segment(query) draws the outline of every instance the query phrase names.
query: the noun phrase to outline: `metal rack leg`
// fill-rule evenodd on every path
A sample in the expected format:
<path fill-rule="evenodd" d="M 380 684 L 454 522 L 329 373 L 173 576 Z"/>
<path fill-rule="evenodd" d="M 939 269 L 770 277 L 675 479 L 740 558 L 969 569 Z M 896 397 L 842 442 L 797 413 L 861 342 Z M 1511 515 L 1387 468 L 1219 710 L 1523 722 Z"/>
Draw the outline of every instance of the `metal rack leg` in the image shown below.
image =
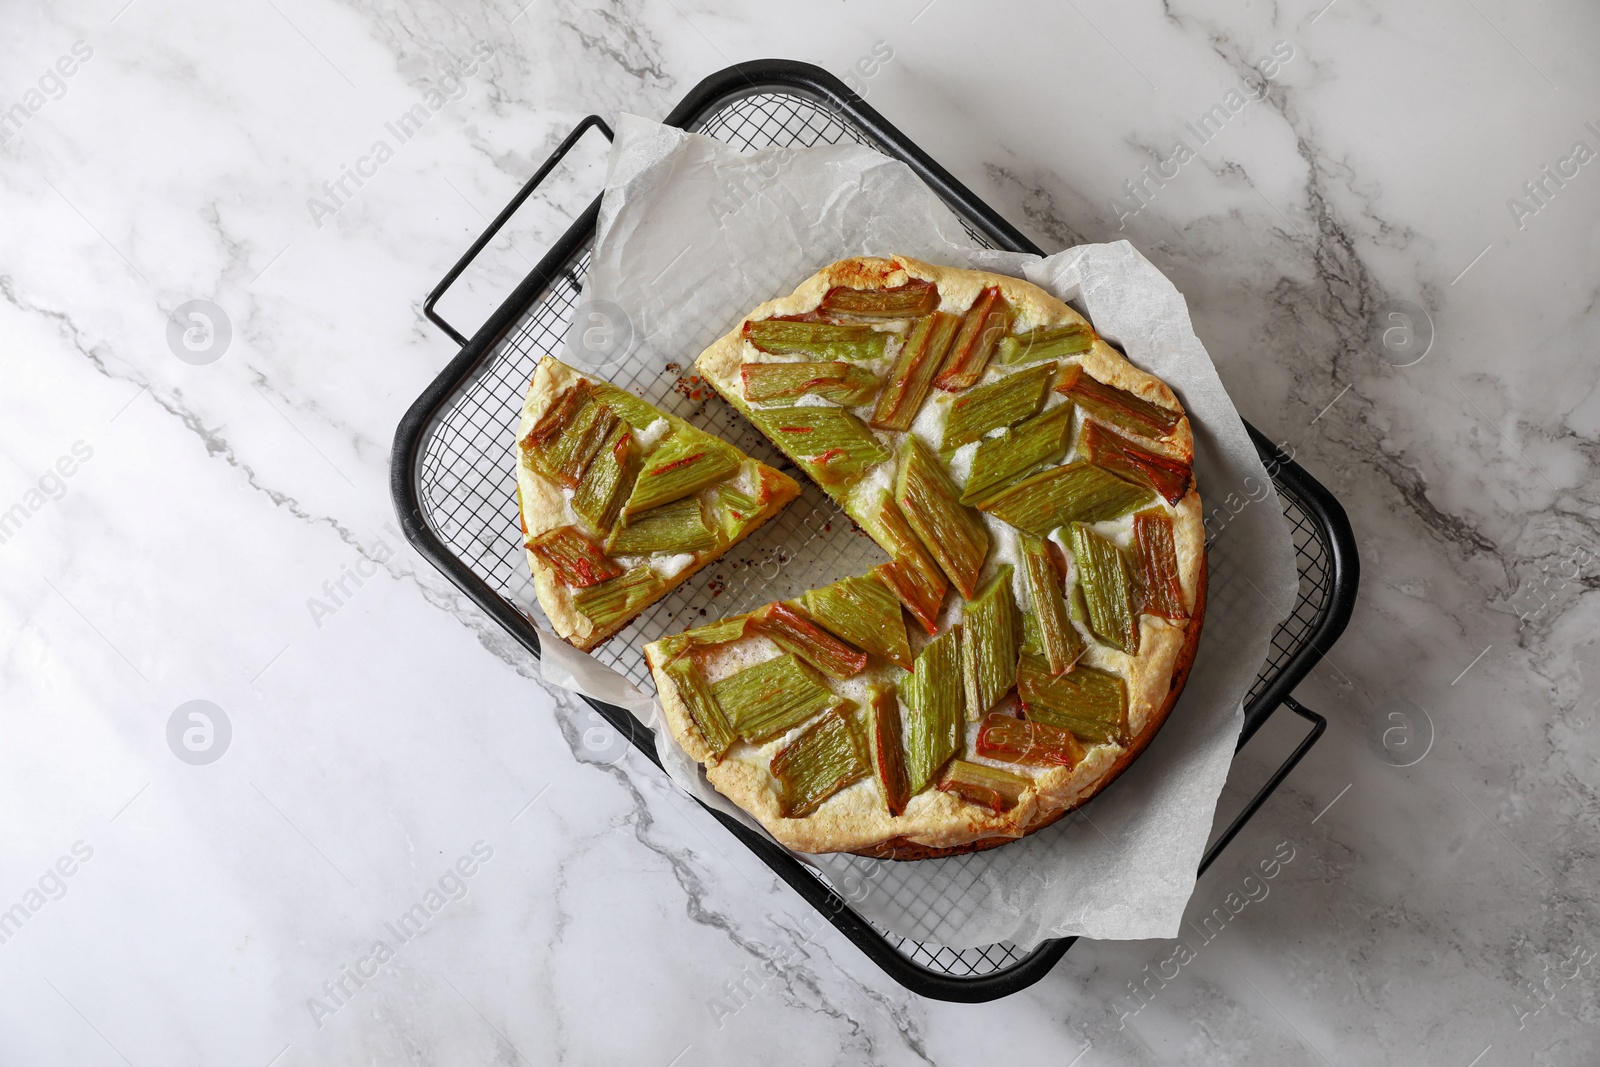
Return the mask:
<path fill-rule="evenodd" d="M 1286 696 L 1282 703 L 1296 714 L 1312 724 L 1310 732 L 1233 820 L 1222 834 L 1207 851 L 1197 872 L 1202 875 L 1319 739 L 1327 727 L 1326 718 L 1307 708 L 1291 697 Z"/>

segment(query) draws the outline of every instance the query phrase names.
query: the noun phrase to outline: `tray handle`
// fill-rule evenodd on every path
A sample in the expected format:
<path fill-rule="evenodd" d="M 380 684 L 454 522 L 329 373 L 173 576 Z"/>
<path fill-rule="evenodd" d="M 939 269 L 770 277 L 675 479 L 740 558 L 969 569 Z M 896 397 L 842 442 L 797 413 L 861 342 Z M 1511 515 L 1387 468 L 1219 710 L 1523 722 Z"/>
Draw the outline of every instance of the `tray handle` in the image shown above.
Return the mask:
<path fill-rule="evenodd" d="M 1297 747 L 1234 818 L 1227 828 L 1207 850 L 1198 869 L 1201 876 L 1265 802 L 1323 734 L 1327 726 L 1326 719 L 1289 696 L 1285 696 L 1282 703 L 1295 713 L 1312 724 L 1312 728 Z"/>
<path fill-rule="evenodd" d="M 461 346 L 468 344 L 468 338 L 453 327 L 435 311 L 435 304 L 488 243 L 590 128 L 598 128 L 608 141 L 614 140 L 614 133 L 600 116 L 591 113 L 577 125 L 473 244 L 430 293 L 423 303 L 424 315 Z"/>

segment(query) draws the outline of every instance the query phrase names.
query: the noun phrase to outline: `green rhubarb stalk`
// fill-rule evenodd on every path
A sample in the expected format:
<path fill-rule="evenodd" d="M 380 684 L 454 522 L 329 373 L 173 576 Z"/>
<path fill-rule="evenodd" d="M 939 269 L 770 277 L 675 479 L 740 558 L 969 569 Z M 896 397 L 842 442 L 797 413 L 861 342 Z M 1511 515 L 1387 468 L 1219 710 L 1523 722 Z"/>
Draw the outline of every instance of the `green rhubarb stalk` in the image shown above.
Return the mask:
<path fill-rule="evenodd" d="M 738 672 L 713 684 L 712 691 L 734 730 L 748 741 L 761 742 L 786 731 L 825 709 L 837 705 L 840 701 L 819 679 L 792 654 L 785 654 Z"/>
<path fill-rule="evenodd" d="M 1063 404 L 1053 409 L 1017 424 L 996 437 L 985 439 L 977 447 L 961 500 L 965 504 L 977 504 L 1013 484 L 1025 473 L 1038 465 L 1060 459 L 1066 451 L 1072 414 L 1071 404 Z"/>
<path fill-rule="evenodd" d="M 889 587 L 930 636 L 937 632 L 937 621 L 949 584 L 934 559 L 928 552 L 888 492 L 883 491 L 875 504 L 867 509 L 868 521 L 864 524 L 872 538 L 892 556 L 891 562 L 876 567 L 872 573 Z"/>
<path fill-rule="evenodd" d="M 715 547 L 718 543 L 716 534 L 706 523 L 699 498 L 691 496 L 636 514 L 614 530 L 606 542 L 607 551 L 614 556 L 692 553 Z"/>
<path fill-rule="evenodd" d="M 900 432 L 909 430 L 927 399 L 940 366 L 961 322 L 958 316 L 937 312 L 914 324 L 878 396 L 870 423 L 874 428 Z"/>
<path fill-rule="evenodd" d="M 818 359 L 864 361 L 878 358 L 884 355 L 890 332 L 875 329 L 872 325 L 863 323 L 837 323 L 771 319 L 746 322 L 742 335 L 757 349 L 774 354 L 805 355 Z"/>
<path fill-rule="evenodd" d="M 955 793 L 967 801 L 989 808 L 996 816 L 1015 808 L 1033 784 L 1031 779 L 1011 772 L 963 760 L 954 760 L 938 783 L 940 791 Z"/>
<path fill-rule="evenodd" d="M 745 399 L 750 402 L 775 406 L 791 406 L 802 396 L 814 396 L 845 406 L 862 404 L 871 398 L 877 387 L 877 379 L 870 371 L 845 361 L 794 363 L 745 363 L 740 366 Z"/>
<path fill-rule="evenodd" d="M 891 685 L 875 685 L 868 688 L 869 744 L 871 761 L 887 808 L 892 816 L 899 816 L 904 812 L 911 795 L 905 760 L 902 718 L 895 687 Z"/>
<path fill-rule="evenodd" d="M 1020 651 L 1042 656 L 1044 647 L 1036 611 L 1022 611 L 1022 634 L 1020 644 Z"/>
<path fill-rule="evenodd" d="M 554 436 L 542 444 L 535 444 L 529 451 L 529 457 L 535 468 L 564 488 L 576 489 L 592 461 L 601 450 L 620 423 L 620 419 L 608 406 L 589 395 Z M 576 386 L 570 392 L 579 391 Z"/>
<path fill-rule="evenodd" d="M 951 346 L 935 382 L 938 388 L 945 391 L 956 392 L 970 388 L 982 377 L 997 344 L 1009 329 L 1011 312 L 998 287 L 990 287 L 983 290 L 963 317 L 960 330 Z"/>
<path fill-rule="evenodd" d="M 1026 617 L 1037 626 L 1040 647 L 1036 651 L 1046 659 L 1053 675 L 1060 674 L 1072 668 L 1085 650 L 1083 638 L 1069 619 L 1064 594 L 1064 579 L 1045 540 L 1036 536 L 1024 533 L 1019 535 L 1020 556 L 1032 606 Z"/>
<path fill-rule="evenodd" d="M 928 786 L 940 770 L 959 750 L 962 738 L 964 693 L 960 653 L 961 625 L 956 625 L 924 647 L 916 659 L 911 676 L 902 682 L 899 695 L 906 708 L 905 735 L 905 761 L 909 794 L 914 796 Z"/>
<path fill-rule="evenodd" d="M 578 590 L 574 595 L 574 608 L 600 630 L 611 630 L 628 621 L 664 590 L 666 583 L 647 566 L 640 566 L 600 584 Z"/>
<path fill-rule="evenodd" d="M 838 286 L 831 288 L 825 295 L 817 311 L 822 316 L 879 320 L 913 318 L 931 314 L 939 308 L 940 298 L 937 286 L 930 281 L 912 279 L 901 286 L 888 288 L 860 289 Z"/>
<path fill-rule="evenodd" d="M 593 541 L 575 526 L 568 525 L 546 531 L 527 542 L 527 547 L 536 557 L 553 570 L 561 583 L 572 588 L 587 588 L 623 575 L 623 568 L 607 556 L 599 544 Z"/>
<path fill-rule="evenodd" d="M 660 639 L 654 645 L 662 662 L 671 662 L 687 654 L 741 639 L 745 636 L 749 615 L 737 615 Z"/>
<path fill-rule="evenodd" d="M 824 488 L 837 488 L 854 482 L 869 468 L 889 458 L 890 453 L 860 419 L 842 408 L 826 407 L 794 407 L 790 408 L 752 410 L 748 415 L 762 432 Z"/>
<path fill-rule="evenodd" d="M 1085 421 L 1080 441 L 1080 451 L 1090 463 L 1156 489 L 1169 504 L 1176 505 L 1186 494 L 1191 478 L 1190 466 L 1179 460 L 1148 450 L 1092 421 Z"/>
<path fill-rule="evenodd" d="M 1135 514 L 1133 521 L 1134 542 L 1137 550 L 1139 585 L 1143 593 L 1143 612 L 1169 620 L 1180 620 L 1189 617 L 1184 601 L 1175 549 L 1173 526 L 1170 517 L 1163 511 L 1153 509 Z"/>
<path fill-rule="evenodd" d="M 1042 722 L 1018 719 L 1002 713 L 991 713 L 980 728 L 976 740 L 975 751 L 978 756 L 1002 762 L 1047 768 L 1060 767 L 1071 769 L 1083 759 L 1085 752 L 1080 742 L 1069 730 Z"/>
<path fill-rule="evenodd" d="M 713 510 L 724 541 L 730 543 L 739 539 L 761 516 L 764 506 L 756 499 L 744 493 L 729 483 L 717 486 Z"/>
<path fill-rule="evenodd" d="M 1103 642 L 1130 655 L 1138 653 L 1140 631 L 1135 596 L 1134 571 L 1125 554 L 1115 545 L 1081 523 L 1075 523 L 1069 528 L 1071 549 L 1087 609 L 1091 632 Z"/>
<path fill-rule="evenodd" d="M 618 422 L 583 476 L 572 498 L 572 509 L 600 536 L 608 535 L 615 526 L 624 503 L 631 492 L 639 472 L 642 460 L 634 444 L 633 431 L 627 422 Z"/>
<path fill-rule="evenodd" d="M 1008 375 L 989 384 L 972 389 L 955 398 L 949 406 L 940 447 L 941 452 L 947 453 L 967 443 L 978 440 L 995 430 L 1013 425 L 1038 413 L 1044 402 L 1054 372 L 1053 367 L 1041 366 Z"/>
<path fill-rule="evenodd" d="M 593 397 L 593 388 L 586 379 L 579 379 L 576 383 L 559 394 L 549 405 L 522 441 L 525 448 L 545 447 L 563 432 L 577 414 Z"/>
<path fill-rule="evenodd" d="M 1093 345 L 1094 333 L 1087 323 L 1074 323 L 1068 325 L 1036 329 L 1027 333 L 1005 337 L 999 342 L 996 357 L 1001 364 L 1023 364 L 1056 359 L 1086 351 Z"/>
<path fill-rule="evenodd" d="M 693 658 L 685 656 L 669 663 L 663 671 L 670 680 L 680 700 L 687 708 L 704 741 L 713 754 L 722 755 L 733 743 L 737 737 Z"/>
<path fill-rule="evenodd" d="M 866 668 L 869 655 L 844 642 L 819 626 L 809 617 L 791 605 L 783 602 L 774 602 L 754 613 L 752 623 L 754 630 L 828 677 L 842 681 L 854 677 Z"/>
<path fill-rule="evenodd" d="M 1020 627 L 1012 586 L 1013 567 L 1008 564 L 1001 567 L 982 590 L 966 604 L 963 615 L 961 648 L 967 720 L 978 721 L 1011 690 L 1015 683 Z"/>
<path fill-rule="evenodd" d="M 638 514 L 696 493 L 736 473 L 741 465 L 738 456 L 714 438 L 684 427 L 674 432 L 647 457 L 622 512 L 625 522 Z"/>
<path fill-rule="evenodd" d="M 607 405 L 634 428 L 641 431 L 647 428 L 656 421 L 665 417 L 661 412 L 640 398 L 607 382 L 595 382 L 590 385 L 599 400 Z"/>
<path fill-rule="evenodd" d="M 805 610 L 817 623 L 846 642 L 909 671 L 913 664 L 901 604 L 894 591 L 874 573 L 842 579 L 822 588 L 807 591 L 801 598 Z"/>
<path fill-rule="evenodd" d="M 1124 743 L 1127 738 L 1127 699 L 1125 682 L 1118 675 L 1081 664 L 1066 674 L 1052 676 L 1047 662 L 1040 658 L 1023 655 L 1019 660 L 1017 678 L 1019 696 L 1028 719 L 1068 730 L 1081 739 L 1098 743 Z"/>
<path fill-rule="evenodd" d="M 1140 436 L 1159 439 L 1171 434 L 1182 417 L 1181 413 L 1170 411 L 1132 393 L 1098 381 L 1084 371 L 1080 364 L 1071 364 L 1064 369 L 1055 390 L 1072 399 L 1090 414 Z"/>
<path fill-rule="evenodd" d="M 903 446 L 896 480 L 895 499 L 909 524 L 964 598 L 970 599 L 976 591 L 978 577 L 989 548 L 988 534 L 977 512 L 959 502 L 959 492 L 941 463 L 915 436 L 909 436 Z"/>
<path fill-rule="evenodd" d="M 770 770 L 778 785 L 780 815 L 785 818 L 801 818 L 813 812 L 826 800 L 847 786 L 867 776 L 871 771 L 865 746 L 852 716 L 834 709 L 803 731 L 772 758 Z"/>
<path fill-rule="evenodd" d="M 1041 536 L 1072 522 L 1099 522 L 1117 518 L 1152 502 L 1151 489 L 1127 481 L 1112 473 L 1086 463 L 1077 462 L 1044 470 L 985 500 L 979 507 L 1015 528 Z"/>

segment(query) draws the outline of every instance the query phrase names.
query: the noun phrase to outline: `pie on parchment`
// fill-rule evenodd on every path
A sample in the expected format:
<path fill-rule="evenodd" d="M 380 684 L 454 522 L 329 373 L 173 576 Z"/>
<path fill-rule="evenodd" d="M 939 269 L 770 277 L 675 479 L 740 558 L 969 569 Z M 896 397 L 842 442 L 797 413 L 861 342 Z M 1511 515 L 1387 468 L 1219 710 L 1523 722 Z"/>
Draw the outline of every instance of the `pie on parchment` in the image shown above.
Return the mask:
<path fill-rule="evenodd" d="M 1198 641 L 1206 596 L 1204 536 L 1189 420 L 1169 386 L 1130 363 L 1069 306 L 1024 280 L 893 257 L 844 259 L 755 310 L 698 357 L 699 373 L 841 506 L 891 556 L 891 562 L 791 600 L 653 642 L 645 648 L 670 730 L 716 786 L 790 849 L 913 859 L 990 848 L 1039 829 L 1085 802 L 1115 778 L 1149 743 L 1181 693 Z M 542 408 L 531 393 L 524 434 Z"/>

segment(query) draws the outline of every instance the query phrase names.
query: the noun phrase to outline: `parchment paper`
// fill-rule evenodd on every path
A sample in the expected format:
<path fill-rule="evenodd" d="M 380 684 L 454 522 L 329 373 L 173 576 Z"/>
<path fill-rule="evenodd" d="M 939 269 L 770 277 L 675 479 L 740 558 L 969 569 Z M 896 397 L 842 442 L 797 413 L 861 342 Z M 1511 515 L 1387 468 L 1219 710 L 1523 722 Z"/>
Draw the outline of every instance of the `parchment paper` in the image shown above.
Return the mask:
<path fill-rule="evenodd" d="M 1295 604 L 1298 583 L 1293 544 L 1276 494 L 1174 286 L 1127 242 L 1081 246 L 1044 258 L 979 248 L 946 206 L 902 163 L 855 144 L 742 152 L 720 141 L 624 115 L 618 125 L 584 299 L 610 301 L 626 314 L 642 341 L 630 359 L 687 364 L 752 307 L 789 291 L 818 268 L 852 254 L 903 255 L 1024 277 L 1074 305 L 1136 364 L 1164 379 L 1180 397 L 1195 429 L 1195 475 L 1208 515 L 1230 500 L 1209 552 L 1210 588 L 1201 644 L 1182 699 L 1147 751 L 1100 798 L 1050 828 L 999 849 L 957 858 L 898 863 L 846 857 L 807 857 L 867 917 L 903 936 L 959 948 L 1009 941 L 1025 947 L 1051 936 L 1132 939 L 1176 936 L 1242 724 L 1242 702 L 1263 660 L 1276 625 Z M 654 701 L 615 672 L 551 637 L 543 661 L 546 680 L 630 707 L 655 728 L 659 753 L 672 778 L 689 793 L 759 829 L 759 825 L 718 794 L 660 723 Z M 581 323 L 575 323 L 565 358 L 582 367 Z"/>

